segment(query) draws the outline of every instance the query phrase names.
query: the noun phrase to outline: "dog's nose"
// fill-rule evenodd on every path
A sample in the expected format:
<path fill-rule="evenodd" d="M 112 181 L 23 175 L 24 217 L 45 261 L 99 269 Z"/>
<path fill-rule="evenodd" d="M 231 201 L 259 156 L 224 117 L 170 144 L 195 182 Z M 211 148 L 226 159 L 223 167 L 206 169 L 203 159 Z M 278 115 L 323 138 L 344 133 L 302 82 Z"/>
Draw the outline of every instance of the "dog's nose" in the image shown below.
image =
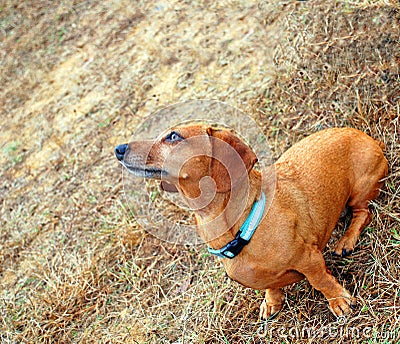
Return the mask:
<path fill-rule="evenodd" d="M 123 159 L 128 146 L 128 144 L 122 144 L 117 146 L 116 146 L 114 150 L 116 156 L 119 161 L 122 161 Z"/>

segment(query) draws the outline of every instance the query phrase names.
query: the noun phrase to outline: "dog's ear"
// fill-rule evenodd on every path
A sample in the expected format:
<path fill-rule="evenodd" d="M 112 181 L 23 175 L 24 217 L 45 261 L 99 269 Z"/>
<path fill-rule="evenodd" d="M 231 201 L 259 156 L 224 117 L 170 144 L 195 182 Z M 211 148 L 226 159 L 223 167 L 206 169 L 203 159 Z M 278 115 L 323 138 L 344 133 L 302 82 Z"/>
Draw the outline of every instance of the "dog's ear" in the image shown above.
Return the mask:
<path fill-rule="evenodd" d="M 216 184 L 217 192 L 227 192 L 242 179 L 247 176 L 249 172 L 257 161 L 257 157 L 253 151 L 241 140 L 230 131 L 223 129 L 217 129 L 209 127 L 207 129 L 207 133 L 210 137 L 212 148 L 212 156 L 210 169 L 210 173 Z"/>
<path fill-rule="evenodd" d="M 160 185 L 162 190 L 168 192 L 178 192 L 178 190 L 174 184 L 164 181 L 161 181 Z"/>

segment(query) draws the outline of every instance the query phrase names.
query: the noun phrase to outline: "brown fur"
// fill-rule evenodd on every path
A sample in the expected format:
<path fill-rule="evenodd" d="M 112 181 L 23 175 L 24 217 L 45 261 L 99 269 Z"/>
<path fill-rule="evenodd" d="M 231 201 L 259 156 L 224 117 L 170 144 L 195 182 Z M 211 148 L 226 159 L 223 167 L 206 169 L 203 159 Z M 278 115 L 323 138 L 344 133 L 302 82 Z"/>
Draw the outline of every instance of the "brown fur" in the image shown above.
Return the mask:
<path fill-rule="evenodd" d="M 349 313 L 354 301 L 351 295 L 331 274 L 327 268 L 321 252 L 327 243 L 343 209 L 347 205 L 353 209 L 353 219 L 350 226 L 335 247 L 335 254 L 344 256 L 351 253 L 362 230 L 371 221 L 371 214 L 368 208 L 369 202 L 377 197 L 387 172 L 387 162 L 382 151 L 383 146 L 361 131 L 348 128 L 338 128 L 321 131 L 304 139 L 285 152 L 277 162 L 261 174 L 253 168 L 257 158 L 251 149 L 229 131 L 197 125 L 174 129 L 187 141 L 180 152 L 174 152 L 175 143 L 166 142 L 165 138 L 153 144 L 141 142 L 130 142 L 123 162 L 127 167 L 146 168 L 160 168 L 169 173 L 162 177 L 165 190 L 180 192 L 196 210 L 196 217 L 200 235 L 212 248 L 219 249 L 232 240 L 249 213 L 252 206 L 263 190 L 268 201 L 268 210 L 250 242 L 235 259 L 222 259 L 229 276 L 243 285 L 256 289 L 267 289 L 260 311 L 261 318 L 267 318 L 282 309 L 283 295 L 280 288 L 298 281 L 306 277 L 312 286 L 323 293 L 329 302 L 330 308 L 335 315 L 339 316 Z M 237 156 L 219 144 L 221 140 L 231 146 L 243 162 L 243 167 L 237 172 L 229 173 L 217 160 L 220 155 L 233 163 L 227 168 L 235 170 L 238 165 Z M 216 182 L 216 194 L 208 193 L 207 181 L 201 178 L 209 176 Z M 245 199 L 245 209 L 238 219 L 234 216 L 235 206 Z M 218 218 L 230 198 L 234 205 L 226 210 L 225 216 Z M 198 141 L 189 142 L 191 137 L 200 137 Z M 217 218 L 217 222 L 209 223 Z"/>

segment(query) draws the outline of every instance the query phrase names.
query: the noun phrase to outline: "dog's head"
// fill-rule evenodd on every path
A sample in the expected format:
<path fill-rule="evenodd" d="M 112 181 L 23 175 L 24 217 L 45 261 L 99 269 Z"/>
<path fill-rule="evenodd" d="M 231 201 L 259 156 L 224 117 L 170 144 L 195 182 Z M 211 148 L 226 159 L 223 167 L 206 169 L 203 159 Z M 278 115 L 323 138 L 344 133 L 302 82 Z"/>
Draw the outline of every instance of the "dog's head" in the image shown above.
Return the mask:
<path fill-rule="evenodd" d="M 131 172 L 140 177 L 158 179 L 162 181 L 162 186 L 165 191 L 180 191 L 189 198 L 198 197 L 202 192 L 213 189 L 215 192 L 224 193 L 231 190 L 247 177 L 257 160 L 255 153 L 240 139 L 229 130 L 200 125 L 178 126 L 155 141 L 135 141 L 117 146 L 115 152 L 117 159 Z"/>

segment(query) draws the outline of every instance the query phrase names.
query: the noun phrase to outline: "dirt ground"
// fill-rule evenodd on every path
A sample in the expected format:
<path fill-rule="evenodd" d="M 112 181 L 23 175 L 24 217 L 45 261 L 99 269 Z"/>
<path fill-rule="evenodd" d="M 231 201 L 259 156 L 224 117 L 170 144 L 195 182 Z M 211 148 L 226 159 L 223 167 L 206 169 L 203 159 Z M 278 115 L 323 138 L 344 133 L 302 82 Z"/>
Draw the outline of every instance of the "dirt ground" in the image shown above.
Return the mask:
<path fill-rule="evenodd" d="M 133 1 L 117 0 L 102 2 L 67 0 L 62 2 L 9 0 L 0 2 L 0 146 L 0 199 L 1 207 L 0 260 L 0 343 L 270 343 L 398 343 L 400 339 L 400 140 L 400 5 L 397 0 L 277 1 Z M 328 309 L 324 297 L 305 281 L 286 288 L 285 307 L 277 319 L 267 323 L 258 321 L 258 308 L 263 298 L 262 292 L 244 288 L 227 278 L 219 260 L 209 255 L 204 245 L 184 247 L 165 243 L 150 235 L 135 222 L 124 197 L 121 168 L 114 157 L 113 147 L 129 138 L 143 118 L 164 106 L 189 99 L 216 99 L 236 106 L 251 116 L 263 130 L 276 157 L 302 137 L 327 127 L 351 126 L 362 130 L 385 143 L 390 172 L 381 196 L 371 206 L 375 218 L 361 236 L 353 256 L 345 259 L 331 258 L 330 251 L 348 221 L 341 221 L 326 251 L 327 264 L 337 278 L 357 298 L 358 307 L 347 319 L 335 319 Z"/>

